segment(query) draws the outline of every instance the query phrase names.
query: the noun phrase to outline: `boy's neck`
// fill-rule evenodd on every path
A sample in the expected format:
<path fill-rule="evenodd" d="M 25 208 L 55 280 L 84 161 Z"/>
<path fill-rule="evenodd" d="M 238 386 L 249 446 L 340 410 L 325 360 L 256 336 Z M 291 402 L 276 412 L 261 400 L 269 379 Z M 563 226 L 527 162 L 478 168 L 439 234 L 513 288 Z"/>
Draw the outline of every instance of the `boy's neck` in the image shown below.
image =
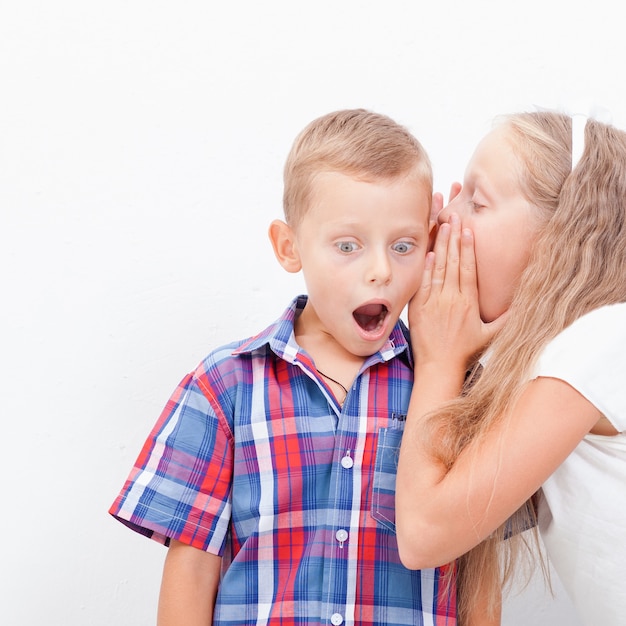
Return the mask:
<path fill-rule="evenodd" d="M 322 330 L 319 326 L 310 324 L 305 309 L 296 320 L 294 330 L 297 343 L 311 357 L 317 370 L 341 383 L 345 387 L 349 387 L 358 374 L 366 358 L 353 354 L 346 350 L 334 337 Z"/>

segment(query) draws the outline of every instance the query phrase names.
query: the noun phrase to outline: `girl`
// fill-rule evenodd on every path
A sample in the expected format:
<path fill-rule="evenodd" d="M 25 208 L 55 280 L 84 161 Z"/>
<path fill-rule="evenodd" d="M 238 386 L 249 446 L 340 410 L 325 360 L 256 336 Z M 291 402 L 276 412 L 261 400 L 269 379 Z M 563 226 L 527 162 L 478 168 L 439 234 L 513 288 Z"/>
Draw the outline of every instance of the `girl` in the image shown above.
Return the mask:
<path fill-rule="evenodd" d="M 469 164 L 462 189 L 439 215 L 440 229 L 434 252 L 429 255 L 422 287 L 412 304 L 409 317 L 416 358 L 415 384 L 401 450 L 397 480 L 397 530 L 401 559 L 411 569 L 437 566 L 463 555 L 460 618 L 479 601 L 479 584 L 488 583 L 493 608 L 497 606 L 501 584 L 508 579 L 526 536 L 519 531 L 538 525 L 551 560 L 585 625 L 618 626 L 626 615 L 626 429 L 626 291 L 626 133 L 590 119 L 586 124 L 582 159 L 572 167 L 572 121 L 569 116 L 544 112 L 508 116 L 480 143 Z M 496 335 L 482 359 L 483 373 L 464 383 L 465 373 L 479 351 Z"/>

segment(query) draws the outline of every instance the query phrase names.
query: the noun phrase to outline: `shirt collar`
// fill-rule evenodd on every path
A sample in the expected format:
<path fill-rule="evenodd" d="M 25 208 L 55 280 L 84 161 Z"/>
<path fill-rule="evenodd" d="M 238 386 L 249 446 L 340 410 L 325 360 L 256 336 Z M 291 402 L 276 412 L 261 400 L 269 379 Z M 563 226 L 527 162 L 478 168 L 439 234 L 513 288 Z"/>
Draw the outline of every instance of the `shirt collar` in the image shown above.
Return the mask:
<path fill-rule="evenodd" d="M 245 341 L 238 349 L 233 352 L 234 355 L 247 354 L 264 349 L 268 345 L 277 356 L 293 364 L 300 349 L 295 339 L 294 328 L 295 319 L 302 311 L 307 301 L 307 295 L 298 295 L 279 318 L 265 329 L 253 337 Z M 380 351 L 366 359 L 365 365 L 368 366 L 376 362 L 384 362 L 401 355 L 412 368 L 413 362 L 409 342 L 409 331 L 402 321 L 398 321 L 394 327 L 387 341 Z"/>

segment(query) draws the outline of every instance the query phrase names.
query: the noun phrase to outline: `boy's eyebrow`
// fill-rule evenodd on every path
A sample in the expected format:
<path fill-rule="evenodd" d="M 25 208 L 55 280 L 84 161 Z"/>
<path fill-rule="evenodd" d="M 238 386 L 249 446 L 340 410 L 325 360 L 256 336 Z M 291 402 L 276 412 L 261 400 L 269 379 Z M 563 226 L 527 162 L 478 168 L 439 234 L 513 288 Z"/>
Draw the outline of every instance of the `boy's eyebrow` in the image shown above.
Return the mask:
<path fill-rule="evenodd" d="M 363 226 L 368 224 L 367 220 L 363 219 L 330 219 L 325 222 L 325 225 L 331 227 L 337 226 L 338 227 L 356 227 Z M 426 218 L 424 220 L 418 219 L 414 223 L 412 219 L 410 222 L 402 223 L 398 222 L 398 226 L 394 226 L 394 230 L 402 231 L 413 230 L 428 230 L 428 226 Z M 393 217 L 389 219 L 393 222 Z"/>

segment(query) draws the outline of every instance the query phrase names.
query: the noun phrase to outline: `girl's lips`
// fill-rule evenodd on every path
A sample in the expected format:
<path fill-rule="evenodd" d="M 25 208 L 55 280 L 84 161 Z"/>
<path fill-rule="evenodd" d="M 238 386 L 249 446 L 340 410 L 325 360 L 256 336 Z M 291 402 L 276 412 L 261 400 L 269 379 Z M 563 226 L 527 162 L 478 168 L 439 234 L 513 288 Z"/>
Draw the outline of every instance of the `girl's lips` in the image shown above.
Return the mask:
<path fill-rule="evenodd" d="M 381 328 L 388 313 L 387 307 L 381 303 L 375 303 L 373 304 L 369 304 L 359 307 L 353 312 L 353 316 L 358 325 L 365 331 L 369 333 L 374 332 Z"/>

